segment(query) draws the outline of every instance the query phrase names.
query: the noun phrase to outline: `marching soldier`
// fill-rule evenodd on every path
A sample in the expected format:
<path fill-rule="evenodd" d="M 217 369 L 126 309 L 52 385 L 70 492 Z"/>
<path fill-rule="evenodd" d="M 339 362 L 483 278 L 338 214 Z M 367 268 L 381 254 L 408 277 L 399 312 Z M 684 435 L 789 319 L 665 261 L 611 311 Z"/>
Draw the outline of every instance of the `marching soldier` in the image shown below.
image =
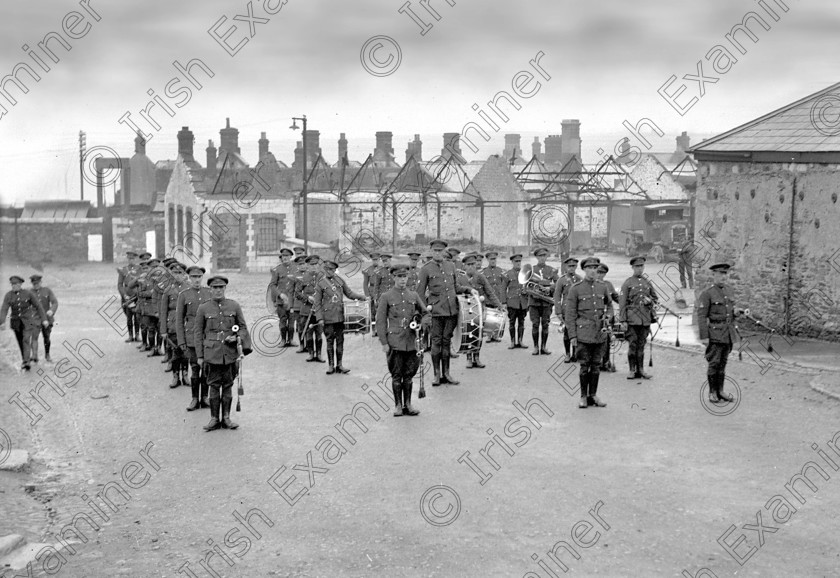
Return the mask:
<path fill-rule="evenodd" d="M 30 371 L 30 364 L 32 360 L 32 350 L 33 344 L 37 346 L 39 327 L 49 325 L 49 321 L 40 301 L 29 291 L 22 289 L 24 279 L 14 274 L 10 279 L 12 289 L 6 293 L 0 311 L 0 330 L 4 329 L 7 313 L 10 313 L 10 326 L 14 333 L 20 349 L 22 358 L 22 370 Z"/>
<path fill-rule="evenodd" d="M 160 332 L 165 340 L 170 352 L 171 369 L 173 376 L 169 388 L 176 388 L 181 385 L 187 385 L 188 359 L 180 347 L 178 341 L 176 317 L 178 300 L 181 292 L 188 288 L 185 276 L 185 270 L 182 264 L 176 261 L 169 266 L 172 277 L 172 281 L 164 292 L 161 299 L 159 316 L 160 322 Z"/>
<path fill-rule="evenodd" d="M 319 270 L 320 257 L 315 254 L 307 258 L 307 266 L 309 270 L 304 274 L 301 283 L 295 287 L 299 295 L 302 303 L 300 315 L 304 320 L 303 325 L 303 337 L 301 342 L 307 349 L 309 356 L 306 361 L 321 363 L 325 362 L 320 356 L 323 341 L 321 328 L 316 321 L 313 308 L 315 289 L 317 283 L 324 274 Z"/>
<path fill-rule="evenodd" d="M 417 285 L 419 281 L 419 268 L 418 264 L 421 254 L 418 252 L 409 252 L 408 254 L 409 260 L 407 282 L 407 287 L 409 290 L 416 291 Z"/>
<path fill-rule="evenodd" d="M 280 347 L 289 347 L 292 341 L 290 325 L 294 277 L 297 271 L 297 265 L 290 260 L 294 252 L 286 247 L 280 250 L 281 263 L 272 269 L 272 277 L 270 283 L 273 292 L 275 309 L 278 316 L 281 341 Z"/>
<path fill-rule="evenodd" d="M 52 361 L 50 357 L 51 342 L 50 337 L 52 328 L 55 321 L 54 317 L 58 306 L 58 302 L 52 290 L 41 285 L 42 276 L 38 274 L 32 274 L 30 280 L 32 285 L 31 292 L 40 303 L 45 312 L 48 324 L 40 326 L 39 331 L 43 335 L 45 351 L 45 359 L 48 363 Z M 33 362 L 38 363 L 38 336 L 36 335 L 32 345 Z"/>
<path fill-rule="evenodd" d="M 444 249 L 448 246 L 444 240 L 433 240 L 430 245 L 434 259 L 421 268 L 417 292 L 421 300 L 431 306 L 431 339 L 432 343 L 431 352 L 434 374 L 433 386 L 439 386 L 442 382 L 456 385 L 460 383 L 450 375 L 451 340 L 454 330 L 458 323 L 459 309 L 458 293 L 472 293 L 477 296 L 477 292 L 464 283 L 461 276 L 457 274 L 454 264 L 444 260 Z"/>
<path fill-rule="evenodd" d="M 588 406 L 605 407 L 606 403 L 601 402 L 597 396 L 601 360 L 606 342 L 607 333 L 605 324 L 612 314 L 611 299 L 606 285 L 597 280 L 596 273 L 600 260 L 594 257 L 583 259 L 581 266 L 585 273 L 585 278 L 571 286 L 565 300 L 565 324 L 568 329 L 572 346 L 576 353 L 576 358 L 580 365 L 580 381 L 581 397 L 578 408 L 587 408 Z"/>
<path fill-rule="evenodd" d="M 421 297 L 417 293 L 407 288 L 408 267 L 399 265 L 391 268 L 390 272 L 395 280 L 395 287 L 383 294 L 378 306 L 376 328 L 378 337 L 386 355 L 388 368 L 392 378 L 392 387 L 395 403 L 394 417 L 405 415 L 414 416 L 420 414 L 411 405 L 413 378 L 417 371 L 422 359 L 417 353 L 415 332 L 410 329 L 410 322 L 422 318 L 424 326 L 432 322 Z"/>
<path fill-rule="evenodd" d="M 521 268 L 522 254 L 515 254 L 510 257 L 512 268 L 503 275 L 500 286 L 501 296 L 507 308 L 509 323 L 509 332 L 511 343 L 508 349 L 526 348 L 521 344 L 525 329 L 524 325 L 527 312 L 527 297 L 521 294 L 522 286 L 519 282 L 518 278 Z"/>
<path fill-rule="evenodd" d="M 563 261 L 564 271 L 563 275 L 558 281 L 554 293 L 555 313 L 562 318 L 564 317 L 564 300 L 570 288 L 576 283 L 583 279 L 575 273 L 578 263 L 577 259 L 570 257 Z M 563 327 L 563 341 L 565 353 L 565 362 L 570 363 L 573 361 L 570 355 L 570 339 L 567 327 Z"/>
<path fill-rule="evenodd" d="M 342 365 L 344 342 L 344 320 L 343 297 L 356 300 L 362 300 L 366 297 L 351 290 L 344 279 L 336 275 L 337 263 L 330 261 L 324 261 L 324 275 L 316 282 L 313 308 L 316 319 L 326 338 L 329 368 L 326 375 L 350 373 Z"/>
<path fill-rule="evenodd" d="M 117 288 L 121 298 L 122 309 L 125 315 L 128 333 L 127 343 L 130 342 L 138 341 L 137 336 L 140 331 L 136 319 L 136 290 L 128 288 L 128 283 L 131 277 L 137 274 L 138 267 L 137 262 L 138 254 L 133 251 L 127 251 L 126 256 L 129 262 L 125 267 L 117 268 L 118 274 Z"/>
<path fill-rule="evenodd" d="M 713 273 L 713 285 L 702 292 L 697 302 L 699 334 L 700 340 L 706 347 L 705 357 L 708 363 L 707 374 L 709 385 L 709 401 L 731 403 L 735 398 L 723 391 L 727 358 L 734 345 L 739 339 L 734 323 L 734 318 L 750 311 L 735 307 L 734 291 L 725 283 L 731 265 L 725 263 L 711 265 L 710 269 Z"/>
<path fill-rule="evenodd" d="M 392 255 L 383 252 L 380 256 L 382 264 L 377 271 L 375 275 L 373 296 L 375 301 L 378 302 L 382 294 L 391 289 L 394 285 L 394 281 L 390 272 Z"/>
<path fill-rule="evenodd" d="M 298 256 L 294 261 L 297 266 L 297 273 L 294 284 L 293 293 L 292 317 L 294 318 L 296 330 L 299 342 L 299 348 L 295 353 L 307 353 L 308 349 L 305 337 L 305 330 L 304 323 L 306 319 L 306 315 L 301 314 L 306 300 L 303 291 L 303 280 L 309 269 L 306 257 Z"/>
<path fill-rule="evenodd" d="M 503 299 L 502 294 L 501 280 L 505 273 L 503 269 L 497 266 L 498 251 L 490 251 L 485 255 L 489 264 L 480 271 L 486 278 L 497 297 Z M 488 342 L 501 342 L 501 336 L 490 336 Z"/>
<path fill-rule="evenodd" d="M 630 367 L 630 373 L 626 379 L 649 379 L 653 376 L 644 372 L 644 349 L 647 338 L 650 332 L 650 324 L 657 322 L 654 310 L 658 302 L 658 296 L 650 282 L 643 277 L 645 257 L 638 256 L 630 259 L 630 264 L 633 268 L 633 275 L 623 283 L 620 295 L 620 306 L 619 319 L 625 332 L 628 345 L 628 360 Z"/>
<path fill-rule="evenodd" d="M 241 340 L 242 354 L 247 355 L 252 351 L 251 341 L 240 305 L 236 301 L 225 298 L 225 290 L 229 280 L 225 277 L 217 275 L 207 280 L 213 298 L 198 307 L 195 319 L 194 339 L 198 364 L 204 368 L 210 393 L 211 420 L 204 428 L 205 432 L 221 428 L 238 429 L 238 424 L 230 420 L 230 413 L 232 402 L 232 387 L 238 372 L 237 362 L 239 358 L 237 343 Z M 238 325 L 238 332 L 233 331 L 234 325 Z"/>
<path fill-rule="evenodd" d="M 597 280 L 605 284 L 609 295 L 613 303 L 619 304 L 620 298 L 613 285 L 610 281 L 605 280 L 605 276 L 609 269 L 606 264 L 601 263 L 598 267 L 597 272 Z M 608 331 L 607 336 L 606 345 L 600 367 L 600 371 L 617 372 L 614 364 L 610 362 L 611 336 Z M 611 327 L 614 322 L 614 316 L 608 320 Z"/>
<path fill-rule="evenodd" d="M 467 282 L 470 286 L 478 292 L 480 301 L 482 301 L 484 306 L 499 308 L 502 306 L 494 290 L 484 274 L 478 271 L 477 267 L 479 259 L 479 255 L 469 254 L 463 259 L 463 263 L 466 268 Z M 487 367 L 480 360 L 480 350 L 483 342 L 480 339 L 476 345 L 477 349 L 475 351 L 467 353 L 467 368 L 482 368 Z"/>
<path fill-rule="evenodd" d="M 529 296 L 529 313 L 532 326 L 532 338 L 534 345 L 533 355 L 550 355 L 551 353 L 546 347 L 549 334 L 549 326 L 552 307 L 550 303 L 533 296 Z M 558 277 L 557 270 L 547 265 L 546 261 L 549 251 L 545 248 L 538 248 L 533 253 L 539 262 L 533 268 L 531 280 L 539 285 L 542 293 L 550 298 L 554 293 Z"/>
<path fill-rule="evenodd" d="M 190 366 L 191 374 L 190 379 L 192 399 L 186 411 L 193 411 L 197 409 L 209 407 L 208 402 L 208 393 L 206 379 L 202 367 L 198 362 L 194 333 L 195 325 L 195 319 L 199 306 L 211 298 L 210 289 L 201 286 L 202 278 L 205 272 L 204 267 L 192 266 L 187 269 L 188 281 L 188 287 L 179 293 L 176 306 L 175 323 L 177 342 L 182 353 L 186 358 Z"/>

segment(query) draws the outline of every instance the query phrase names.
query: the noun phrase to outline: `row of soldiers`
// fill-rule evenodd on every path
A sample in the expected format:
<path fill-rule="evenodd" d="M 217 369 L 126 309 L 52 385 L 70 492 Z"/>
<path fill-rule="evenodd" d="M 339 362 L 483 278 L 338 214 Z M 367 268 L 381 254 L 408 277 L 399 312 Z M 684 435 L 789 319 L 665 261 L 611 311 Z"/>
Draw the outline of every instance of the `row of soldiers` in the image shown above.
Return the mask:
<path fill-rule="evenodd" d="M 45 355 L 45 361 L 51 362 L 51 335 L 59 302 L 51 289 L 42 285 L 42 277 L 39 273 L 30 276 L 31 288 L 23 289 L 24 279 L 16 274 L 10 277 L 11 290 L 5 294 L 0 312 L 0 330 L 4 329 L 7 314 L 10 318 L 10 327 L 14 333 L 22 358 L 22 370 L 30 372 L 31 364 L 39 362 L 39 336 L 43 335 Z"/>

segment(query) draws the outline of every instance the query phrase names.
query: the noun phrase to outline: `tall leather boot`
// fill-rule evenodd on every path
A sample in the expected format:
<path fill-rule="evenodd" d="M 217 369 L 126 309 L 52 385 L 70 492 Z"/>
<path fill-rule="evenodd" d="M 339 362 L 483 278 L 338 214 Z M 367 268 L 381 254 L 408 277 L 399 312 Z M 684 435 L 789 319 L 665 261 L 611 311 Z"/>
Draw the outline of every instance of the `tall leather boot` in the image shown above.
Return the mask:
<path fill-rule="evenodd" d="M 331 375 L 335 373 L 334 354 L 332 345 L 328 340 L 327 345 L 327 352 L 328 364 L 329 366 L 326 372 L 327 375 Z"/>
<path fill-rule="evenodd" d="M 588 407 L 588 395 L 589 373 L 581 373 L 579 377 L 580 383 L 580 395 L 579 408 L 584 409 Z"/>
<path fill-rule="evenodd" d="M 517 328 L 517 344 L 518 348 L 526 348 L 522 345 L 522 341 L 524 334 L 525 329 L 524 325 L 524 322 L 521 322 Z"/>
<path fill-rule="evenodd" d="M 432 386 L 439 386 L 441 383 L 441 358 L 439 354 L 431 354 L 432 366 L 434 375 L 432 383 Z"/>
<path fill-rule="evenodd" d="M 418 415 L 420 411 L 413 408 L 411 404 L 411 400 L 413 387 L 413 382 L 412 378 L 407 377 L 403 379 L 402 395 L 403 393 L 403 406 L 404 408 L 403 412 L 405 415 L 414 416 Z"/>
<path fill-rule="evenodd" d="M 458 385 L 460 382 L 456 380 L 451 376 L 450 371 L 450 358 L 445 353 L 441 360 L 442 366 L 442 379 L 446 382 L 452 385 Z"/>
<path fill-rule="evenodd" d="M 141 328 L 141 345 L 137 347 L 141 351 L 148 351 L 148 332 L 146 328 Z"/>
<path fill-rule="evenodd" d="M 201 392 L 200 401 L 200 408 L 206 408 L 210 407 L 208 400 L 209 388 L 206 377 L 206 376 L 202 370 L 199 380 L 200 388 Z"/>
<path fill-rule="evenodd" d="M 343 346 L 337 346 L 336 351 L 336 373 L 341 374 L 346 374 L 350 372 L 350 370 L 343 367 L 342 360 L 343 362 Z"/>
<path fill-rule="evenodd" d="M 203 429 L 207 432 L 222 428 L 221 422 L 219 419 L 220 410 L 220 406 L 221 398 L 212 398 L 209 400 L 210 404 L 210 409 L 211 417 L 210 421 Z"/>
<path fill-rule="evenodd" d="M 192 398 L 190 403 L 188 407 L 187 406 L 187 411 L 193 411 L 199 409 L 200 405 L 199 403 L 200 383 L 198 376 L 192 376 L 190 381 Z"/>
<path fill-rule="evenodd" d="M 172 361 L 172 380 L 169 386 L 171 388 L 176 388 L 182 385 L 180 379 L 180 368 L 177 361 Z"/>
<path fill-rule="evenodd" d="M 395 417 L 399 417 L 403 415 L 402 394 L 402 379 L 398 377 L 392 377 L 392 389 L 394 396 L 395 405 L 395 409 L 393 415 Z"/>
<path fill-rule="evenodd" d="M 317 336 L 315 342 L 315 346 L 314 351 L 315 353 L 313 361 L 321 363 L 325 362 L 321 357 L 321 353 L 323 342 L 322 337 Z"/>
<path fill-rule="evenodd" d="M 708 374 L 707 378 L 709 386 L 709 402 L 716 403 L 721 401 L 718 394 L 717 375 L 715 374 Z"/>
<path fill-rule="evenodd" d="M 467 361 L 466 368 L 469 369 L 474 367 L 474 353 L 468 351 L 467 356 Z"/>
<path fill-rule="evenodd" d="M 643 379 L 651 379 L 653 376 L 649 374 L 644 371 L 644 362 L 645 358 L 644 349 L 637 355 L 637 372 L 639 376 Z"/>
<path fill-rule="evenodd" d="M 516 332 L 516 328 L 513 322 L 508 327 L 509 331 L 509 335 L 511 344 L 507 349 L 517 349 Z"/>
<path fill-rule="evenodd" d="M 545 355 L 549 355 L 552 353 L 546 349 L 548 337 L 548 330 L 546 327 L 542 334 L 541 339 L 541 343 L 540 354 Z"/>
<path fill-rule="evenodd" d="M 719 373 L 716 376 L 717 390 L 717 394 L 719 398 L 722 402 L 729 403 L 734 402 L 734 397 L 731 395 L 724 392 L 723 389 L 725 382 L 725 374 Z"/>
<path fill-rule="evenodd" d="M 238 428 L 239 424 L 230 420 L 230 414 L 232 403 L 232 396 L 229 392 L 225 397 L 222 398 L 222 414 L 221 427 L 224 428 L 233 430 Z"/>
<path fill-rule="evenodd" d="M 481 363 L 480 358 L 480 350 L 473 353 L 473 367 L 478 368 L 485 368 L 486 366 L 485 364 Z"/>
<path fill-rule="evenodd" d="M 632 353 L 628 353 L 628 359 L 629 369 L 630 373 L 627 375 L 627 379 L 637 379 L 636 362 L 636 357 Z"/>
<path fill-rule="evenodd" d="M 532 355 L 539 355 L 540 353 L 539 329 L 539 325 L 532 324 L 532 340 L 534 349 L 533 350 Z"/>
<path fill-rule="evenodd" d="M 591 373 L 589 379 L 589 389 L 588 393 L 589 397 L 589 404 L 598 407 L 606 407 L 607 404 L 601 401 L 597 396 L 597 392 L 600 375 L 599 373 Z"/>

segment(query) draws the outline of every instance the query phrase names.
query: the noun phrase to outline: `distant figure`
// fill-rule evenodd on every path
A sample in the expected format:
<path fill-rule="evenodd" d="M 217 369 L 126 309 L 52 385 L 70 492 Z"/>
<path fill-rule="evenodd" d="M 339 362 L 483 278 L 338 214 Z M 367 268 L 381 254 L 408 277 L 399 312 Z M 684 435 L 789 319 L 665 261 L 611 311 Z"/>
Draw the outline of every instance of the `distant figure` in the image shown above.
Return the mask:
<path fill-rule="evenodd" d="M 16 275 L 9 278 L 13 288 L 5 295 L 0 312 L 0 331 L 5 328 L 6 315 L 10 310 L 10 325 L 15 334 L 22 356 L 22 369 L 29 372 L 30 368 L 33 343 L 37 344 L 39 326 L 48 326 L 49 322 L 40 301 L 29 291 L 22 289 L 24 279 Z"/>
<path fill-rule="evenodd" d="M 57 310 L 58 302 L 54 294 L 51 289 L 41 285 L 42 276 L 38 274 L 33 274 L 30 278 L 32 286 L 31 292 L 39 301 L 46 314 L 48 324 L 40 326 L 40 332 L 43 336 L 45 349 L 45 361 L 51 362 L 50 354 L 51 344 L 50 336 L 54 321 L 54 316 Z M 38 336 L 36 335 L 32 345 L 32 361 L 38 363 Z"/>

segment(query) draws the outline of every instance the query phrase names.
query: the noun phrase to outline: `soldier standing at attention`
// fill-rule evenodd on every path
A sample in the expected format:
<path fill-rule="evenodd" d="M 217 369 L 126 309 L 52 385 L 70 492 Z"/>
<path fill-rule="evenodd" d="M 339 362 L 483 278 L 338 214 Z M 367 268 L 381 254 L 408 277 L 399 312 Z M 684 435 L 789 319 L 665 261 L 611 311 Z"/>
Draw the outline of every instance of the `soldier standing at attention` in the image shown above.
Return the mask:
<path fill-rule="evenodd" d="M 388 369 L 391 375 L 395 406 L 394 417 L 405 415 L 414 416 L 420 413 L 411 406 L 413 380 L 422 359 L 417 355 L 415 331 L 410 329 L 411 320 L 422 318 L 424 326 L 432 322 L 421 297 L 417 293 L 407 288 L 408 269 L 404 266 L 395 266 L 390 271 L 395 280 L 395 287 L 383 294 L 378 306 L 376 328 L 378 336 L 387 360 Z"/>
<path fill-rule="evenodd" d="M 299 256 L 294 261 L 297 266 L 297 274 L 295 278 L 293 293 L 292 315 L 295 320 L 296 329 L 299 341 L 299 348 L 295 353 L 304 353 L 308 352 L 308 347 L 306 341 L 304 324 L 306 320 L 306 315 L 301 314 L 304 307 L 305 297 L 303 293 L 303 280 L 309 270 L 306 257 Z"/>
<path fill-rule="evenodd" d="M 29 291 L 22 289 L 24 279 L 14 274 L 10 279 L 12 289 L 6 293 L 0 311 L 0 330 L 4 330 L 6 315 L 10 312 L 10 326 L 14 333 L 20 349 L 22 358 L 22 369 L 29 372 L 32 356 L 32 347 L 34 343 L 37 347 L 37 339 L 40 326 L 47 326 L 49 321 L 40 301 Z"/>
<path fill-rule="evenodd" d="M 565 323 L 569 331 L 572 346 L 576 351 L 576 358 L 580 365 L 580 381 L 581 397 L 578 408 L 586 408 L 590 406 L 603 407 L 607 406 L 596 397 L 600 372 L 599 369 L 606 341 L 607 332 L 602 331 L 608 318 L 612 315 L 611 299 L 606 285 L 596 279 L 599 258 L 591 257 L 583 259 L 581 266 L 585 273 L 585 278 L 575 284 L 570 288 L 565 300 Z"/>
<path fill-rule="evenodd" d="M 187 385 L 188 359 L 178 344 L 177 325 L 176 321 L 178 300 L 181 292 L 188 288 L 184 267 L 181 263 L 175 261 L 169 267 L 172 277 L 172 281 L 162 296 L 159 315 L 160 321 L 160 331 L 169 348 L 173 378 L 169 388 L 176 388 L 181 385 Z"/>
<path fill-rule="evenodd" d="M 229 280 L 222 276 L 214 276 L 207 281 L 213 298 L 198 307 L 195 320 L 194 338 L 198 364 L 205 369 L 207 382 L 210 392 L 211 421 L 204 427 L 205 432 L 221 428 L 238 429 L 239 425 L 229 419 L 232 402 L 232 387 L 238 372 L 237 362 L 239 358 L 237 343 L 237 337 L 241 339 L 243 355 L 249 355 L 252 350 L 251 340 L 240 305 L 236 301 L 225 298 L 225 290 Z M 238 334 L 233 331 L 234 325 L 238 325 Z"/>
<path fill-rule="evenodd" d="M 620 304 L 620 298 L 613 285 L 610 281 L 605 280 L 605 276 L 609 269 L 606 264 L 601 263 L 598 267 L 597 272 L 597 280 L 605 284 L 611 299 L 616 304 Z M 607 336 L 606 345 L 604 349 L 604 353 L 600 367 L 600 371 L 616 372 L 616 368 L 610 361 L 611 337 L 608 331 Z M 611 327 L 614 323 L 615 319 L 612 317 L 608 320 Z"/>
<path fill-rule="evenodd" d="M 188 281 L 188 287 L 179 294 L 176 307 L 175 324 L 177 340 L 179 347 L 189 363 L 191 371 L 190 379 L 192 399 L 187 411 L 208 407 L 206 375 L 203 374 L 203 368 L 198 362 L 194 333 L 195 325 L 195 319 L 199 306 L 211 298 L 210 289 L 201 286 L 202 278 L 206 271 L 203 267 L 192 266 L 187 269 Z"/>
<path fill-rule="evenodd" d="M 290 324 L 293 293 L 294 277 L 297 267 L 291 260 L 292 250 L 283 247 L 280 252 L 281 263 L 273 269 L 270 284 L 273 290 L 275 310 L 278 317 L 281 342 L 280 347 L 284 348 L 290 346 L 292 341 Z"/>
<path fill-rule="evenodd" d="M 728 403 L 733 401 L 733 397 L 723 392 L 725 380 L 725 370 L 728 356 L 739 337 L 734 326 L 734 319 L 750 310 L 735 307 L 734 291 L 726 283 L 730 265 L 726 263 L 718 263 L 709 267 L 713 274 L 713 285 L 702 292 L 697 302 L 697 314 L 700 340 L 706 347 L 705 357 L 708 363 L 707 374 L 709 385 L 709 399 L 713 402 L 721 401 Z"/>
<path fill-rule="evenodd" d="M 555 313 L 562 318 L 564 317 L 564 300 L 570 288 L 576 283 L 581 281 L 581 277 L 575 273 L 578 263 L 577 259 L 569 257 L 565 259 L 563 263 L 564 269 L 564 274 L 558 281 L 554 293 Z M 568 329 L 564 324 L 563 333 L 563 339 L 565 354 L 565 363 L 571 363 L 573 361 L 570 355 L 570 339 Z"/>
<path fill-rule="evenodd" d="M 409 260 L 407 282 L 407 287 L 409 290 L 416 291 L 417 285 L 419 281 L 419 268 L 418 263 L 421 254 L 418 252 L 409 252 L 408 254 Z"/>
<path fill-rule="evenodd" d="M 529 296 L 529 313 L 532 326 L 532 337 L 534 348 L 532 355 L 550 355 L 551 353 L 546 347 L 548 338 L 550 318 L 552 310 L 551 304 L 534 296 Z M 549 251 L 545 248 L 537 248 L 533 254 L 539 261 L 533 268 L 533 273 L 530 281 L 537 283 L 544 295 L 550 298 L 554 294 L 558 277 L 557 270 L 547 265 L 546 261 Z"/>
<path fill-rule="evenodd" d="M 41 285 L 42 276 L 38 274 L 33 274 L 30 278 L 32 286 L 31 292 L 40 303 L 45 312 L 48 325 L 41 325 L 39 331 L 43 335 L 45 351 L 45 359 L 48 363 L 52 361 L 50 356 L 51 342 L 50 337 L 52 328 L 55 320 L 54 318 L 58 306 L 58 302 L 52 290 Z M 33 362 L 38 363 L 38 339 L 37 334 L 32 345 Z"/>
<path fill-rule="evenodd" d="M 148 307 L 148 300 L 143 289 L 149 273 L 149 264 L 148 260 L 141 260 L 139 266 L 139 272 L 137 276 L 129 275 L 127 278 L 127 288 L 135 293 L 137 305 L 135 311 L 135 327 L 141 335 L 139 351 L 149 351 L 148 341 L 149 337 L 146 312 Z"/>
<path fill-rule="evenodd" d="M 372 282 L 373 286 L 372 295 L 375 302 L 378 302 L 381 295 L 391 289 L 394 285 L 393 279 L 390 272 L 392 255 L 383 252 L 380 256 L 382 265 L 377 269 Z"/>
<path fill-rule="evenodd" d="M 435 240 L 430 243 L 433 260 L 425 265 L 420 272 L 417 292 L 421 300 L 431 307 L 431 352 L 434 374 L 433 386 L 438 386 L 442 383 L 459 384 L 450 374 L 451 341 L 454 330 L 458 323 L 459 309 L 458 293 L 471 293 L 478 297 L 477 291 L 467 286 L 458 274 L 453 263 L 444 260 L 444 249 L 448 246 L 444 240 Z"/>
<path fill-rule="evenodd" d="M 118 268 L 118 277 L 117 286 L 121 299 L 122 308 L 125 315 L 128 333 L 127 343 L 137 341 L 137 335 L 139 332 L 139 327 L 135 327 L 136 295 L 136 291 L 128 288 L 128 282 L 131 276 L 136 275 L 138 254 L 133 251 L 127 251 L 126 256 L 128 260 L 128 264 L 124 267 Z"/>
<path fill-rule="evenodd" d="M 307 266 L 310 270 L 305 273 L 297 290 L 301 298 L 302 305 L 300 314 L 304 321 L 302 344 L 305 343 L 310 356 L 305 361 L 323 363 L 324 361 L 320 356 L 323 341 L 321 328 L 317 323 L 313 310 L 315 287 L 323 274 L 319 269 L 320 257 L 315 254 L 307 258 Z"/>
<path fill-rule="evenodd" d="M 501 283 L 502 278 L 505 272 L 502 268 L 497 266 L 498 251 L 490 251 L 485 255 L 487 259 L 488 263 L 487 267 L 483 268 L 481 272 L 489 283 L 494 293 L 499 299 L 503 299 Z M 490 336 L 488 342 L 501 342 L 500 336 Z"/>
<path fill-rule="evenodd" d="M 479 255 L 469 254 L 464 257 L 463 262 L 466 269 L 467 280 L 469 285 L 478 292 L 479 298 L 485 306 L 496 308 L 500 308 L 501 304 L 491 285 L 485 276 L 477 270 L 479 259 Z M 475 351 L 467 352 L 467 368 L 482 368 L 487 367 L 480 360 L 480 350 L 482 345 L 482 341 L 478 340 Z"/>
<path fill-rule="evenodd" d="M 343 296 L 356 300 L 363 300 L 364 296 L 353 292 L 348 286 L 345 280 L 336 274 L 337 263 L 330 261 L 324 261 L 324 276 L 320 278 L 316 284 L 315 289 L 313 310 L 318 323 L 322 329 L 326 338 L 329 367 L 325 374 L 329 375 L 350 373 L 342 365 L 344 341 L 344 323 Z"/>
<path fill-rule="evenodd" d="M 505 273 L 501 280 L 501 298 L 506 304 L 509 322 L 509 332 L 511 343 L 508 349 L 526 348 L 522 344 L 522 338 L 525 330 L 524 325 L 527 312 L 527 297 L 521 294 L 522 286 L 519 282 L 518 278 L 521 268 L 522 254 L 515 254 L 510 257 L 512 268 Z"/>
<path fill-rule="evenodd" d="M 653 376 L 644 372 L 644 349 L 647 338 L 650 332 L 650 324 L 657 322 L 654 310 L 658 301 L 658 296 L 649 281 L 643 275 L 646 258 L 639 256 L 631 259 L 630 264 L 633 268 L 633 275 L 623 283 L 620 296 L 620 306 L 619 319 L 626 334 L 628 345 L 628 360 L 630 367 L 630 373 L 626 379 L 649 379 Z"/>
<path fill-rule="evenodd" d="M 366 297 L 370 297 L 373 302 L 374 276 L 380 264 L 380 256 L 379 252 L 371 252 L 369 256 L 371 260 L 371 264 L 362 271 L 363 277 L 363 291 Z"/>

